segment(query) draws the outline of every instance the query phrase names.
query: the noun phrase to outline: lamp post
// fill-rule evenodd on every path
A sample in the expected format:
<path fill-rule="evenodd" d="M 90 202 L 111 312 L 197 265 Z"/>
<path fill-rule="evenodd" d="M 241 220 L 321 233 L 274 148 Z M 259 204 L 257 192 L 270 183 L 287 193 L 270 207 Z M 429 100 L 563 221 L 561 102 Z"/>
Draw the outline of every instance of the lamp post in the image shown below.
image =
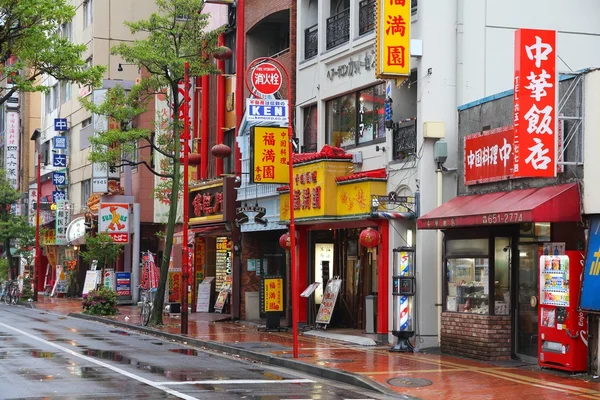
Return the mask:
<path fill-rule="evenodd" d="M 292 201 L 294 192 L 293 167 L 293 143 L 292 110 L 293 105 L 289 103 L 288 116 L 288 158 L 290 201 L 289 213 L 290 217 L 290 255 L 292 287 L 292 319 L 293 341 L 293 358 L 298 358 L 298 331 L 299 309 L 299 273 L 296 258 L 295 212 Z M 247 68 L 245 76 L 247 77 L 251 76 L 250 72 L 251 68 L 265 62 L 269 62 L 276 65 L 285 75 L 285 82 L 287 83 L 288 101 L 291 102 L 291 90 L 290 77 L 286 68 L 276 59 L 269 57 L 259 57 L 251 62 Z M 249 91 L 258 98 L 263 97 L 255 89 L 249 85 L 247 78 L 246 85 Z"/>
<path fill-rule="evenodd" d="M 36 222 L 35 245 L 35 258 L 34 265 L 32 283 L 33 281 L 33 300 L 36 301 L 38 300 L 38 288 L 37 281 L 41 266 L 40 232 L 40 201 L 41 197 L 40 193 L 41 185 L 41 155 L 38 150 L 37 161 L 37 180 L 36 213 Z"/>

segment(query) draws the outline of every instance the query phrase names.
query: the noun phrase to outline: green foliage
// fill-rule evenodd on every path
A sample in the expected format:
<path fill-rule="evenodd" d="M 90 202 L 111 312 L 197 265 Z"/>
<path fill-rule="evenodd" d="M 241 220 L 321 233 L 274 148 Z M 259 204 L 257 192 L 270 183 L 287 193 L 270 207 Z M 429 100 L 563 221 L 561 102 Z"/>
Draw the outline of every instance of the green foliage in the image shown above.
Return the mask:
<path fill-rule="evenodd" d="M 8 280 L 8 261 L 5 257 L 0 257 L 0 282 L 2 282 Z"/>
<path fill-rule="evenodd" d="M 123 249 L 123 245 L 114 243 L 112 237 L 107 233 L 100 233 L 95 236 L 86 235 L 86 250 L 81 252 L 80 253 L 84 261 L 91 263 L 93 260 L 97 260 L 99 266 L 101 266 L 103 271 L 106 266 L 115 262 Z"/>
<path fill-rule="evenodd" d="M 82 303 L 83 313 L 93 315 L 116 315 L 118 311 L 117 294 L 112 290 L 105 287 L 101 287 L 88 293 L 86 298 L 83 299 Z"/>
<path fill-rule="evenodd" d="M 39 84 L 39 78 L 46 74 L 62 81 L 67 81 L 83 85 L 96 87 L 101 83 L 105 67 L 101 66 L 88 67 L 83 56 L 87 49 L 86 45 L 78 45 L 61 36 L 58 27 L 63 24 L 69 23 L 75 15 L 75 8 L 66 0 L 0 0 L 0 14 L 2 18 L 0 29 L 0 65 L 4 65 L 1 72 L 6 76 L 11 76 L 14 86 L 10 88 L 3 87 L 0 96 L 0 104 L 4 103 L 16 90 L 26 92 L 47 90 L 46 86 Z M 13 55 L 14 63 L 7 62 Z"/>
<path fill-rule="evenodd" d="M 23 288 L 21 298 L 21 300 L 26 302 L 31 298 L 33 298 L 33 294 L 32 279 L 31 277 L 25 277 L 23 280 Z"/>

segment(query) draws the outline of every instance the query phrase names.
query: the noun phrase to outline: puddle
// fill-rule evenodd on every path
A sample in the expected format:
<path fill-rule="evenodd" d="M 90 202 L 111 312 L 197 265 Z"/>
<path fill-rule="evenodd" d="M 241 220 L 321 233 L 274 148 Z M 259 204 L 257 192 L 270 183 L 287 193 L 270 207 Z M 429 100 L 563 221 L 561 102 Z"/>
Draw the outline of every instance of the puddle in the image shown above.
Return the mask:
<path fill-rule="evenodd" d="M 163 345 L 163 343 L 161 342 L 152 342 L 152 344 L 157 345 Z"/>
<path fill-rule="evenodd" d="M 35 350 L 31 350 L 33 351 L 30 351 L 30 355 L 35 358 L 53 358 L 55 355 L 55 353 L 51 352 Z"/>
<path fill-rule="evenodd" d="M 97 379 L 101 378 L 105 376 L 101 371 L 95 368 L 91 367 L 76 367 L 74 368 L 69 368 L 69 372 L 74 375 L 85 379 Z"/>
<path fill-rule="evenodd" d="M 18 370 L 17 373 L 27 379 L 33 381 L 49 381 L 54 379 L 55 378 L 51 375 L 47 375 L 35 372 L 28 370 Z"/>
<path fill-rule="evenodd" d="M 122 330 L 111 330 L 108 332 L 114 333 L 125 336 L 130 336 L 130 334 L 129 333 Z"/>
<path fill-rule="evenodd" d="M 168 351 L 175 353 L 183 354 L 192 356 L 196 356 L 198 355 L 198 351 L 194 349 L 171 349 Z"/>
<path fill-rule="evenodd" d="M 3 351 L 5 352 L 0 352 L 0 359 L 3 359 L 12 358 L 12 355 L 7 351 Z"/>
<path fill-rule="evenodd" d="M 132 360 L 118 352 L 111 351 L 107 350 L 88 349 L 83 351 L 82 350 L 82 354 L 92 357 L 94 357 L 106 360 L 114 361 L 118 362 L 122 364 L 132 364 Z"/>

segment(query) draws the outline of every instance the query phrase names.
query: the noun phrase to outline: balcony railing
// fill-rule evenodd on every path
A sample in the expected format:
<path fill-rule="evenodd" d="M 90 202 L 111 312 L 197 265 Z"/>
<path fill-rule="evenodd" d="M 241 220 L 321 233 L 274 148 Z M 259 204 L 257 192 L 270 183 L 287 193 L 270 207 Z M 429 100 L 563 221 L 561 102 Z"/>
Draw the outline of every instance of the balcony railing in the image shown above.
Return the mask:
<path fill-rule="evenodd" d="M 350 10 L 349 8 L 327 19 L 326 48 L 328 50 L 349 41 L 350 35 Z"/>
<path fill-rule="evenodd" d="M 393 159 L 402 161 L 407 160 L 412 156 L 416 156 L 417 146 L 417 139 L 416 120 L 412 120 L 404 123 L 394 123 L 393 128 Z"/>
<path fill-rule="evenodd" d="M 318 25 L 315 25 L 306 29 L 305 30 L 305 59 L 309 59 L 317 55 L 318 51 Z"/>
<path fill-rule="evenodd" d="M 359 36 L 374 30 L 375 26 L 376 2 L 375 0 L 362 0 L 359 4 Z"/>

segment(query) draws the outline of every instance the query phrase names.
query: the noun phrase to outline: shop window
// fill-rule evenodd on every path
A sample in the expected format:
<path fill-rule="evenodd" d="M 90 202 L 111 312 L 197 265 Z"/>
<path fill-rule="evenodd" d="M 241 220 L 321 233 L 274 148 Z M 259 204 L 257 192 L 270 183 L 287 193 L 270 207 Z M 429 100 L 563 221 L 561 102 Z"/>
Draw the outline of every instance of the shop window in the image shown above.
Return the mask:
<path fill-rule="evenodd" d="M 551 223 L 521 223 L 520 226 L 520 242 L 546 242 L 551 240 Z"/>
<path fill-rule="evenodd" d="M 448 240 L 446 243 L 446 253 L 447 257 L 466 256 L 482 256 L 487 257 L 488 255 L 489 240 L 486 238 L 484 239 L 454 240 Z"/>
<path fill-rule="evenodd" d="M 508 315 L 510 312 L 510 293 L 511 249 L 510 239 L 498 237 L 495 240 L 494 263 L 494 315 Z"/>
<path fill-rule="evenodd" d="M 447 311 L 466 312 L 481 314 L 489 314 L 489 266 L 487 258 L 448 258 L 447 263 L 448 293 L 446 307 Z"/>
<path fill-rule="evenodd" d="M 327 136 L 328 143 L 336 147 L 351 147 L 385 140 L 384 114 L 385 92 L 385 84 L 380 84 L 372 87 L 338 97 L 327 102 L 326 108 Z"/>
<path fill-rule="evenodd" d="M 317 121 L 317 105 L 312 105 L 303 108 L 304 126 L 303 148 L 302 152 L 317 152 L 317 134 L 318 130 Z"/>

